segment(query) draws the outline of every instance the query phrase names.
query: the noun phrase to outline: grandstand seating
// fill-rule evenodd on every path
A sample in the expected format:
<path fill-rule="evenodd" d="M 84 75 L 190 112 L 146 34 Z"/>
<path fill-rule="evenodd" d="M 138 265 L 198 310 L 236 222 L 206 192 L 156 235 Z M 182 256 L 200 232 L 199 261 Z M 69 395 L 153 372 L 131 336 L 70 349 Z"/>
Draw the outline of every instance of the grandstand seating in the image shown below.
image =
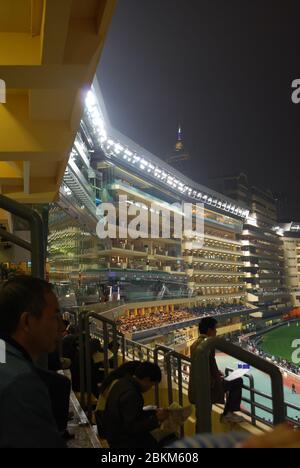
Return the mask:
<path fill-rule="evenodd" d="M 226 305 L 214 306 L 205 306 L 189 308 L 171 312 L 151 312 L 141 316 L 140 315 L 127 317 L 123 316 L 118 319 L 118 325 L 121 332 L 126 333 L 135 333 L 139 331 L 162 327 L 163 326 L 181 322 L 188 322 L 196 318 L 200 319 L 207 316 L 219 316 L 227 314 L 233 314 L 245 312 L 248 308 L 243 305 Z"/>

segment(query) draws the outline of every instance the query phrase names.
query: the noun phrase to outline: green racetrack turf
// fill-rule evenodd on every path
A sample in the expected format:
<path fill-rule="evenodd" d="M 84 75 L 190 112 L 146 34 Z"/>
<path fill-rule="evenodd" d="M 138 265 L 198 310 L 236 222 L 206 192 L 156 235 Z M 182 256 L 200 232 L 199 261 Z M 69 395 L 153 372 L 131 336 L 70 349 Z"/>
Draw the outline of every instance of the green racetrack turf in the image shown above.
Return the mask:
<path fill-rule="evenodd" d="M 287 325 L 264 335 L 263 341 L 261 347 L 264 351 L 272 355 L 277 356 L 292 362 L 292 355 L 295 350 L 292 346 L 293 341 L 297 339 L 300 340 L 300 321 L 297 328 L 297 324 L 291 324 L 289 328 Z M 300 348 L 299 344 L 297 347 Z"/>

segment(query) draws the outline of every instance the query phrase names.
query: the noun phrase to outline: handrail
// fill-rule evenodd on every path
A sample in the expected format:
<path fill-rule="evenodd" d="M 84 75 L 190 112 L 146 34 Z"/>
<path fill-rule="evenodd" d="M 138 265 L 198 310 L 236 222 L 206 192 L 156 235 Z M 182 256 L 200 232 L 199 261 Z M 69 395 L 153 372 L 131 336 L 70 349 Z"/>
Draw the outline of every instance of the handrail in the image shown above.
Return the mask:
<path fill-rule="evenodd" d="M 124 337 L 124 340 L 126 345 L 126 349 L 125 353 L 127 357 L 131 357 L 130 356 L 128 348 L 132 346 L 132 357 L 134 361 L 135 359 L 135 350 L 137 349 L 142 352 L 142 359 L 140 355 L 137 357 L 141 360 L 144 359 L 144 352 L 146 352 L 147 360 L 148 361 L 152 360 L 151 359 L 151 352 L 153 356 L 154 354 L 154 347 L 153 349 L 147 346 L 134 341 L 132 341 Z"/>
<path fill-rule="evenodd" d="M 13 243 L 26 250 L 30 252 L 32 252 L 32 247 L 30 243 L 12 234 L 1 228 L 0 229 L 0 237 L 3 238 L 8 241 Z"/>
<path fill-rule="evenodd" d="M 87 400 L 87 410 L 90 421 L 92 417 L 92 405 L 91 401 L 92 391 L 92 375 L 91 360 L 90 339 L 89 341 L 90 333 L 90 328 L 89 319 L 92 318 L 99 321 L 103 324 L 103 336 L 104 344 L 103 348 L 104 352 L 104 372 L 107 377 L 109 370 L 109 358 L 108 354 L 109 334 L 108 326 L 112 327 L 113 341 L 113 348 L 114 368 L 118 368 L 118 337 L 122 338 L 122 334 L 119 333 L 117 329 L 116 323 L 94 312 L 82 312 L 81 313 L 82 322 L 81 327 L 83 327 L 84 333 L 84 343 L 81 344 L 85 351 L 86 391 L 88 399 Z M 81 397 L 82 403 L 84 402 L 85 386 L 84 384 L 84 368 L 81 367 L 81 371 L 80 373 L 83 377 L 81 377 Z"/>
<path fill-rule="evenodd" d="M 31 234 L 31 240 L 30 244 L 26 242 L 14 235 L 3 230 L 1 230 L 1 237 L 2 237 L 31 252 L 32 268 L 31 267 L 32 276 L 39 278 L 44 279 L 45 269 L 45 254 L 43 230 L 43 223 L 41 217 L 33 210 L 17 202 L 2 195 L 0 195 L 0 208 L 19 217 L 20 218 L 28 222 Z"/>
<path fill-rule="evenodd" d="M 246 374 L 244 377 L 249 379 L 249 386 L 244 384 L 242 388 L 250 393 L 250 399 L 242 396 L 242 401 L 250 405 L 250 413 L 247 411 L 242 411 L 251 417 L 251 422 L 254 427 L 257 420 L 264 420 L 256 416 L 256 408 L 261 409 L 268 413 L 273 415 L 273 411 L 269 408 L 255 401 L 255 396 L 260 396 L 269 400 L 272 401 L 272 397 L 255 389 L 254 379 L 253 375 Z M 225 373 L 226 378 L 230 373 L 234 371 L 234 370 L 230 368 L 226 368 Z"/>
<path fill-rule="evenodd" d="M 182 361 L 186 361 L 187 364 L 191 362 L 190 358 L 180 354 L 175 351 L 172 351 L 166 355 L 166 367 L 168 383 L 168 387 L 169 405 L 173 403 L 174 399 L 173 396 L 173 386 L 174 378 L 172 374 L 172 370 L 174 370 L 174 360 L 175 362 L 175 368 L 178 372 L 178 379 L 177 383 L 178 389 L 178 402 L 181 407 L 184 407 L 183 388 L 182 363 Z M 180 426 L 180 432 L 182 439 L 184 436 L 184 426 Z M 175 373 L 176 376 L 176 370 Z"/>
<path fill-rule="evenodd" d="M 44 228 L 42 220 L 38 213 L 28 207 L 2 195 L 0 195 L 0 208 L 28 222 L 31 236 L 30 243 L 23 240 L 14 234 L 8 232 L 3 229 L 0 230 L 0 236 L 5 239 L 15 244 L 31 253 L 31 273 L 33 277 L 44 279 L 45 277 L 45 268 L 46 252 L 44 238 Z M 47 368 L 48 366 L 48 355 L 44 355 L 39 358 L 38 363 L 40 367 Z"/>
<path fill-rule="evenodd" d="M 90 317 L 101 322 L 105 322 L 107 327 L 115 327 L 115 322 L 103 316 L 96 313 L 88 313 L 88 311 L 81 311 L 81 319 L 85 324 L 81 327 L 80 340 L 82 341 L 81 350 L 81 355 L 83 352 L 83 358 L 81 358 L 81 369 L 80 373 L 82 377 L 81 381 L 82 405 L 88 407 L 89 416 L 91 416 L 91 383 L 89 370 L 91 363 L 89 346 L 90 338 L 93 334 L 103 340 L 106 334 L 106 344 L 112 338 L 118 345 L 121 337 L 121 355 L 124 361 L 126 357 L 130 359 L 136 359 L 136 351 L 139 360 L 155 361 L 158 365 L 160 352 L 164 358 L 164 371 L 167 378 L 167 388 L 169 405 L 174 401 L 173 391 L 175 382 L 177 384 L 178 394 L 178 404 L 183 405 L 183 393 L 187 388 L 187 383 L 184 379 L 185 372 L 181 364 L 185 363 L 190 369 L 192 360 L 188 357 L 180 354 L 168 347 L 163 345 L 150 348 L 145 345 L 126 339 L 123 334 L 117 332 L 116 336 L 112 337 L 112 330 L 105 331 L 101 329 L 94 332 L 90 330 Z M 264 405 L 255 401 L 255 396 L 260 396 L 269 401 L 273 400 L 271 396 L 263 393 L 255 389 L 254 378 L 250 375 L 246 375 L 250 382 L 249 386 L 244 384 L 244 389 L 251 393 L 249 397 L 244 397 L 243 401 L 249 405 L 251 410 L 242 410 L 251 417 L 253 426 L 258 421 L 271 425 L 261 417 L 256 415 L 256 409 L 264 411 L 273 417 L 273 408 Z M 284 409 L 285 419 L 290 421 L 296 423 L 295 419 L 288 416 L 289 409 L 294 409 L 298 410 L 299 408 L 288 403 L 284 403 Z M 155 404 L 159 407 L 159 387 L 155 386 Z M 88 404 L 86 405 L 84 397 L 86 390 L 88 390 Z M 241 360 L 248 362 L 244 355 Z M 181 428 L 181 435 L 185 429 Z M 103 347 L 107 350 L 107 345 Z M 227 369 L 226 372 L 233 370 Z"/>
<path fill-rule="evenodd" d="M 155 346 L 154 353 L 154 363 L 158 365 L 158 356 L 159 352 L 162 352 L 164 356 L 164 365 L 166 361 L 166 356 L 172 352 L 173 351 L 169 348 L 163 345 L 158 345 L 160 346 Z M 155 402 L 157 407 L 159 407 L 159 401 L 160 403 L 159 394 L 159 384 L 156 384 L 155 387 Z M 169 401 L 171 397 L 170 393 L 169 384 L 168 387 L 168 393 Z"/>
<path fill-rule="evenodd" d="M 196 433 L 212 432 L 211 411 L 212 404 L 211 397 L 211 379 L 209 362 L 211 354 L 217 349 L 243 362 L 248 363 L 259 370 L 270 376 L 272 387 L 272 397 L 274 417 L 274 425 L 279 424 L 285 421 L 285 408 L 283 386 L 283 378 L 281 372 L 277 367 L 253 354 L 220 338 L 210 338 L 197 346 L 192 356 L 189 390 L 190 401 L 196 404 Z"/>

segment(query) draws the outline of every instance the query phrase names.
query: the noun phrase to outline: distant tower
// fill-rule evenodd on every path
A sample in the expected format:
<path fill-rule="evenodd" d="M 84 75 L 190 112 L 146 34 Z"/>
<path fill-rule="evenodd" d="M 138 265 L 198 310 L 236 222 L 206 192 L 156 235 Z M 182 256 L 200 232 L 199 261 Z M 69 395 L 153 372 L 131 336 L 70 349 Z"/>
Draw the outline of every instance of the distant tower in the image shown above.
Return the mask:
<path fill-rule="evenodd" d="M 172 154 L 167 158 L 167 162 L 172 165 L 177 166 L 179 163 L 180 167 L 184 161 L 185 162 L 191 159 L 189 153 L 185 150 L 183 141 L 182 130 L 180 123 L 178 129 L 177 141 L 174 147 Z"/>

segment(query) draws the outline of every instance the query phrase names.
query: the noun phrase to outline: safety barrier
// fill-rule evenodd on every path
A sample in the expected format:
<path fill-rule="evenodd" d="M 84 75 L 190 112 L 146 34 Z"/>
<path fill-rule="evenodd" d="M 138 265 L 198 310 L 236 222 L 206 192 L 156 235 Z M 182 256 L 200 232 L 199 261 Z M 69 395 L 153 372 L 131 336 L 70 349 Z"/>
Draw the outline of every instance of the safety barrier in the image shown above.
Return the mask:
<path fill-rule="evenodd" d="M 0 195 L 0 208 L 28 222 L 31 235 L 31 241 L 27 242 L 13 234 L 12 234 L 1 228 L 0 229 L 0 237 L 21 247 L 31 253 L 31 261 L 32 263 L 31 268 L 32 276 L 44 279 L 45 269 L 45 259 L 44 232 L 42 219 L 35 211 L 17 202 L 2 195 Z"/>
<path fill-rule="evenodd" d="M 180 354 L 165 346 L 156 346 L 152 348 L 125 338 L 118 330 L 115 322 L 93 312 L 81 310 L 79 316 L 80 365 L 81 387 L 81 404 L 87 411 L 89 418 L 92 417 L 91 361 L 90 338 L 97 337 L 103 344 L 103 364 L 105 376 L 109 371 L 109 360 L 113 359 L 113 367 L 116 368 L 121 360 L 145 360 L 157 363 L 162 369 L 166 377 L 168 400 L 170 406 L 174 401 L 174 388 L 178 397 L 178 403 L 183 406 L 184 396 L 187 392 L 190 375 L 194 376 L 192 381 L 196 411 L 196 432 L 211 432 L 211 401 L 209 359 L 210 353 L 216 349 L 228 355 L 248 364 L 270 376 L 272 385 L 272 394 L 268 395 L 257 390 L 252 376 L 247 374 L 244 378 L 249 379 L 249 385 L 244 383 L 244 390 L 248 392 L 250 397 L 243 395 L 243 402 L 250 408 L 249 412 L 244 406 L 242 411 L 251 418 L 253 426 L 260 422 L 272 426 L 287 420 L 297 425 L 296 420 L 289 416 L 289 410 L 300 410 L 296 405 L 284 402 L 283 385 L 282 375 L 276 366 L 241 348 L 219 338 L 207 340 L 202 346 L 198 347 L 192 359 Z M 155 387 L 155 405 L 159 407 L 160 403 L 159 386 Z M 270 414 L 270 420 L 266 420 L 257 414 L 257 409 Z M 258 402 L 257 397 L 265 398 L 271 403 L 270 407 Z M 111 343 L 113 356 L 109 358 L 108 344 Z M 227 375 L 233 369 L 226 369 Z M 86 402 L 85 398 L 86 392 L 88 397 Z M 180 435 L 184 435 L 183 428 Z"/>
<path fill-rule="evenodd" d="M 283 378 L 279 369 L 274 365 L 269 362 L 264 360 L 253 354 L 220 338 L 212 338 L 206 340 L 198 346 L 193 354 L 190 375 L 189 397 L 195 403 L 196 409 L 196 429 L 197 433 L 211 432 L 212 428 L 211 415 L 212 402 L 211 401 L 211 392 L 210 357 L 212 353 L 218 350 L 230 356 L 248 364 L 264 373 L 269 375 L 271 379 L 272 391 L 271 398 L 273 406 L 273 423 L 276 425 L 285 421 L 285 408 L 283 386 Z"/>

